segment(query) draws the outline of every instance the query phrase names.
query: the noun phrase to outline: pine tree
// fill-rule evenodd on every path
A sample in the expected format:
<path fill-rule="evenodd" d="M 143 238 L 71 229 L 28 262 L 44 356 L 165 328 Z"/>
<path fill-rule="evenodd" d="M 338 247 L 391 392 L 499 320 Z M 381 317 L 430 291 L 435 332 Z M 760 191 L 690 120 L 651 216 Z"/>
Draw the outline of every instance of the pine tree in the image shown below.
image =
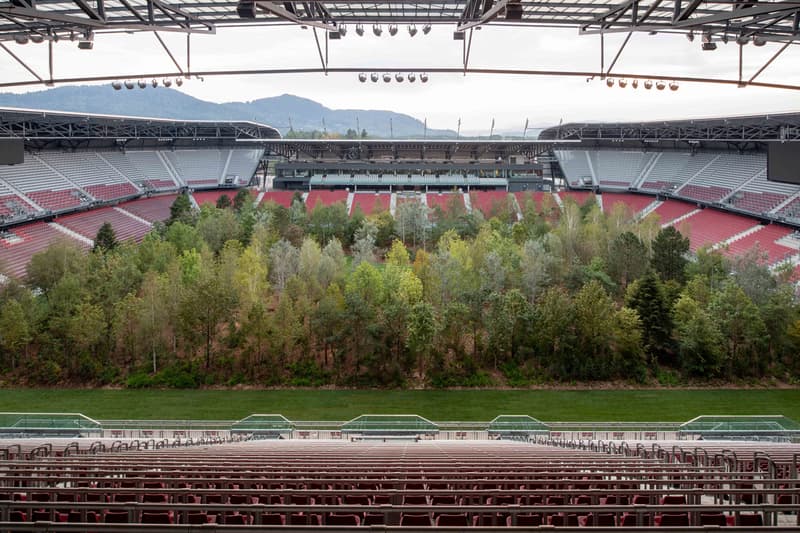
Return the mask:
<path fill-rule="evenodd" d="M 629 286 L 628 296 L 626 305 L 637 312 L 640 318 L 642 326 L 643 340 L 649 354 L 659 363 L 674 366 L 676 362 L 671 335 L 673 327 L 671 315 L 663 287 L 654 271 L 650 270 L 641 278 Z"/>
<path fill-rule="evenodd" d="M 685 256 L 688 252 L 690 247 L 690 241 L 679 232 L 672 226 L 668 226 L 660 231 L 652 243 L 653 256 L 651 262 L 652 268 L 658 273 L 663 281 L 674 280 L 680 283 L 684 281 L 687 262 Z"/>
<path fill-rule="evenodd" d="M 105 253 L 116 248 L 118 244 L 113 227 L 109 222 L 104 222 L 99 229 L 95 238 L 93 250 Z"/>

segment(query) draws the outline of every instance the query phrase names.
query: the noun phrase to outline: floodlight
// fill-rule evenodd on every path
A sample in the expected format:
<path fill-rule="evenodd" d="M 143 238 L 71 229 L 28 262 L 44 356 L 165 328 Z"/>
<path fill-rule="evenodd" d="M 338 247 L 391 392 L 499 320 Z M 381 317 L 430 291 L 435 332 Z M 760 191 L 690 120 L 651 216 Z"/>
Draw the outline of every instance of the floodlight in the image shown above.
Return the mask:
<path fill-rule="evenodd" d="M 338 32 L 341 37 L 343 37 L 345 36 L 347 32 L 347 28 L 345 24 L 341 24 L 339 25 L 338 26 Z"/>
<path fill-rule="evenodd" d="M 388 29 L 390 36 L 394 36 L 397 34 L 398 30 L 398 28 L 396 24 L 390 24 L 388 28 Z"/>
<path fill-rule="evenodd" d="M 402 73 L 398 73 L 395 75 L 395 79 L 398 83 L 402 83 L 404 80 L 405 79 L 403 74 Z"/>
<path fill-rule="evenodd" d="M 30 41 L 29 40 L 28 36 L 25 34 L 16 34 L 14 37 L 15 42 L 22 45 L 26 44 Z"/>
<path fill-rule="evenodd" d="M 380 37 L 383 31 L 381 26 L 377 24 L 374 24 L 372 30 L 373 28 L 373 31 L 374 35 Z"/>
<path fill-rule="evenodd" d="M 652 80 L 646 80 L 644 83 L 644 88 L 648 90 L 649 90 L 653 87 L 653 83 Z"/>
<path fill-rule="evenodd" d="M 717 44 L 713 42 L 703 42 L 701 46 L 702 50 L 705 51 L 713 51 L 717 49 Z"/>
<path fill-rule="evenodd" d="M 172 84 L 172 80 L 168 78 L 164 78 L 162 81 L 162 83 L 165 87 L 169 88 Z"/>
<path fill-rule="evenodd" d="M 37 44 L 41 43 L 44 41 L 44 37 L 40 34 L 32 34 L 30 37 L 30 41 Z"/>
<path fill-rule="evenodd" d="M 138 85 L 140 89 L 144 89 L 148 86 L 147 85 L 146 81 L 142 80 L 138 80 Z"/>
<path fill-rule="evenodd" d="M 412 73 L 409 73 L 407 77 L 407 78 L 410 83 L 414 83 L 416 80 L 416 74 Z"/>
<path fill-rule="evenodd" d="M 408 32 L 411 37 L 414 37 L 417 33 L 418 31 L 415 25 L 409 25 L 408 28 Z"/>
<path fill-rule="evenodd" d="M 389 83 L 391 80 L 391 75 L 387 73 L 384 73 L 383 76 L 383 81 L 387 83 Z"/>
<path fill-rule="evenodd" d="M 663 81 L 660 80 L 656 82 L 656 89 L 660 91 L 665 89 L 666 85 L 667 84 Z"/>
<path fill-rule="evenodd" d="M 126 80 L 124 83 L 126 89 L 130 90 L 134 88 L 134 84 L 133 81 L 129 80 Z"/>
<path fill-rule="evenodd" d="M 686 37 L 689 42 L 693 42 L 694 40 L 694 33 L 695 32 L 691 31 L 687 34 L 686 33 Z"/>
<path fill-rule="evenodd" d="M 420 81 L 423 83 L 427 83 L 429 78 L 427 73 L 421 73 L 420 76 Z"/>
<path fill-rule="evenodd" d="M 633 89 L 637 89 L 639 84 L 639 80 L 637 79 L 633 79 L 631 83 L 631 85 Z"/>
<path fill-rule="evenodd" d="M 181 78 L 176 78 L 175 82 L 178 87 L 182 86 L 183 82 L 183 79 Z"/>
<path fill-rule="evenodd" d="M 766 44 L 766 40 L 762 37 L 758 36 L 753 36 L 753 40 L 752 41 L 755 46 L 760 47 L 764 46 Z"/>
<path fill-rule="evenodd" d="M 364 28 L 362 24 L 356 24 L 356 30 L 355 30 L 358 36 L 363 36 L 364 34 Z"/>
<path fill-rule="evenodd" d="M 679 87 L 679 86 L 678 82 L 674 81 L 673 81 L 669 83 L 669 87 L 671 91 L 677 91 Z"/>
<path fill-rule="evenodd" d="M 374 72 L 370 74 L 370 77 L 371 81 L 375 83 L 379 81 L 380 77 L 378 73 L 376 72 Z"/>
<path fill-rule="evenodd" d="M 111 85 L 112 85 L 113 89 L 118 91 L 122 89 L 122 83 L 119 81 L 113 81 Z"/>
<path fill-rule="evenodd" d="M 614 86 L 614 79 L 612 78 L 607 78 L 606 81 L 606 85 L 610 88 Z"/>
<path fill-rule="evenodd" d="M 367 77 L 366 73 L 362 73 L 364 72 L 360 73 L 359 72 L 358 78 L 361 83 L 363 83 L 367 81 Z"/>
<path fill-rule="evenodd" d="M 621 88 L 626 88 L 627 84 L 628 83 L 626 79 L 623 78 L 623 79 L 618 80 L 618 86 Z"/>
<path fill-rule="evenodd" d="M 237 5 L 237 13 L 240 18 L 251 19 L 256 19 L 256 7 L 255 2 L 247 0 L 240 0 Z"/>
<path fill-rule="evenodd" d="M 158 79 L 157 81 L 154 77 L 151 81 L 151 84 L 153 88 L 156 88 L 158 85 Z"/>
<path fill-rule="evenodd" d="M 431 24 L 427 23 L 423 26 L 422 30 L 425 35 L 429 34 L 431 30 Z"/>

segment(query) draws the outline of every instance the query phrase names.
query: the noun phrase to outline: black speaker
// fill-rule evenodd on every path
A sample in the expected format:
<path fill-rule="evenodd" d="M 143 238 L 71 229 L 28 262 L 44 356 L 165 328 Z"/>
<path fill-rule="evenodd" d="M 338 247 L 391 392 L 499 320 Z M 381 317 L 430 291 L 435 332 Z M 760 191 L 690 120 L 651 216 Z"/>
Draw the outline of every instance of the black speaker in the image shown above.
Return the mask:
<path fill-rule="evenodd" d="M 506 7 L 506 20 L 522 20 L 523 10 L 521 3 L 513 3 L 509 2 Z"/>

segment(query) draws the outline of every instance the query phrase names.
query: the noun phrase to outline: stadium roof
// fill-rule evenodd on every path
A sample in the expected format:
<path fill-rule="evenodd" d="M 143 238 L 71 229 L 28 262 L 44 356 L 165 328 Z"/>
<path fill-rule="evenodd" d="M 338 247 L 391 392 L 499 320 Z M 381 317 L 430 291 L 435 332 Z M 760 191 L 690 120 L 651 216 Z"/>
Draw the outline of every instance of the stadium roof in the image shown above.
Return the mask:
<path fill-rule="evenodd" d="M 390 140 L 384 139 L 334 139 L 312 140 L 282 139 L 278 140 L 268 140 L 265 144 L 268 152 L 287 157 L 303 156 L 312 159 L 362 160 L 386 155 L 396 158 L 403 156 L 407 158 L 414 155 L 420 159 L 431 159 L 436 158 L 448 160 L 459 158 L 466 158 L 474 160 L 490 158 L 504 158 L 511 155 L 523 155 L 530 157 L 548 152 L 554 145 L 553 140 L 481 140 L 447 139 Z M 564 143 L 579 142 L 572 140 L 568 140 Z"/>
<path fill-rule="evenodd" d="M 687 119 L 683 120 L 630 123 L 571 123 L 549 128 L 541 132 L 539 139 L 544 140 L 619 141 L 639 141 L 730 142 L 734 143 L 751 142 L 790 141 L 800 140 L 800 114 L 796 113 L 763 115 L 721 118 Z"/>
<path fill-rule="evenodd" d="M 300 1 L 230 0 L 8 0 L 0 4 L 0 40 L 12 40 L 21 35 L 38 38 L 89 39 L 93 32 L 149 30 L 214 33 L 217 27 L 246 24 L 298 24 L 335 31 L 344 23 L 411 23 L 453 24 L 459 32 L 485 24 L 498 25 L 564 27 L 575 28 L 584 33 L 611 32 L 696 32 L 727 41 L 762 39 L 786 42 L 797 38 L 799 5 L 795 2 L 750 0 L 738 2 L 686 0 L 383 0 L 366 2 L 346 0 L 306 0 Z"/>
<path fill-rule="evenodd" d="M 152 139 L 164 142 L 181 139 L 188 140 L 239 140 L 280 139 L 280 132 L 273 127 L 253 122 L 239 121 L 215 121 L 179 120 L 80 113 L 57 112 L 42 110 L 0 108 L 0 137 L 19 137 L 27 140 L 72 139 L 103 139 L 114 138 L 123 141 L 130 139 Z"/>

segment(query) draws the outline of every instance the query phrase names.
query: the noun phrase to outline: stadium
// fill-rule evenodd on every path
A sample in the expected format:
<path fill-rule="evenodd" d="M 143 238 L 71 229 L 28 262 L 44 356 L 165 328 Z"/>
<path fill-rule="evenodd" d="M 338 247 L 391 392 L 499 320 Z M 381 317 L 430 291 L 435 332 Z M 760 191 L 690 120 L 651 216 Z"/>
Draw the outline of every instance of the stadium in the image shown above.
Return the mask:
<path fill-rule="evenodd" d="M 234 419 L 177 418 L 168 402 L 137 420 L 129 403 L 118 417 L 92 415 L 109 406 L 88 402 L 73 413 L 59 387 L 127 389 L 146 397 L 150 389 L 178 389 L 190 405 L 204 388 L 221 388 L 234 407 L 238 388 L 290 388 L 300 395 L 318 388 L 384 393 L 390 389 L 567 387 L 576 384 L 641 388 L 658 398 L 661 386 L 777 388 L 794 393 L 800 371 L 800 113 L 637 122 L 569 122 L 546 128 L 533 140 L 522 136 L 461 137 L 433 138 L 407 138 L 328 138 L 283 138 L 277 126 L 252 121 L 155 118 L 0 107 L 0 363 L 2 394 L 42 396 L 49 408 L 0 411 L 0 532 L 318 531 L 522 530 L 527 531 L 800 531 L 800 424 L 782 412 L 761 412 L 745 398 L 722 413 L 691 404 L 692 418 L 675 422 L 678 406 L 659 400 L 650 420 L 635 421 L 617 410 L 608 420 L 573 412 L 564 420 L 544 420 L 533 401 L 520 410 L 500 405 L 490 419 L 452 417 L 447 421 L 413 412 L 364 412 L 349 419 L 306 419 L 278 411 L 255 411 Z M 3 88 L 84 82 L 109 83 L 117 92 L 219 76 L 358 73 L 360 83 L 425 80 L 433 74 L 563 76 L 669 94 L 685 83 L 796 91 L 791 82 L 757 80 L 797 39 L 800 6 L 784 2 L 454 0 L 443 2 L 94 1 L 12 0 L 0 6 L 0 46 L 26 77 L 1 81 Z M 471 67 L 472 32 L 493 26 L 508 29 L 565 27 L 601 37 L 600 70 Z M 190 70 L 191 35 L 226 28 L 288 26 L 311 28 L 322 67 Z M 463 44 L 462 64 L 452 67 L 330 66 L 328 43 L 344 38 L 349 24 L 360 37 L 366 24 L 394 36 L 407 23 L 410 38 L 434 25 L 456 26 L 452 37 Z M 75 40 L 87 52 L 99 35 L 153 32 L 177 70 L 142 72 L 138 82 L 86 70 L 75 77 L 54 75 L 53 43 Z M 612 71 L 632 34 L 679 34 L 708 52 L 730 42 L 739 48 L 738 76 Z M 743 47 L 749 43 L 775 51 L 750 78 L 744 75 Z M 16 47 L 47 42 L 49 75 L 41 74 Z M 185 65 L 156 32 L 186 34 Z M 604 35 L 628 34 L 607 66 Z"/>

